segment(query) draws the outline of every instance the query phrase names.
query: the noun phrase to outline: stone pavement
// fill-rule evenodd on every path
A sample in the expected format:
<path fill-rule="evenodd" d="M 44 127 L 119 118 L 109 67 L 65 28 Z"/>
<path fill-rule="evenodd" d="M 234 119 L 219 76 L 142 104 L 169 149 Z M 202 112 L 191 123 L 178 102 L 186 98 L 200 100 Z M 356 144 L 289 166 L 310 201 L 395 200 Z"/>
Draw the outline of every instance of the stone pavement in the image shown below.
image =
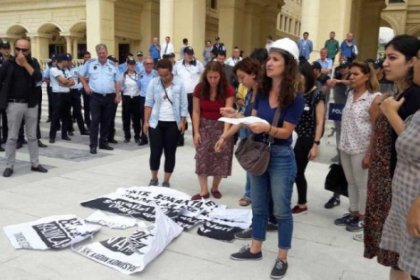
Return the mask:
<path fill-rule="evenodd" d="M 46 216 L 64 214 L 75 214 L 84 219 L 95 210 L 82 207 L 78 203 L 113 191 L 119 187 L 148 185 L 150 177 L 148 163 L 149 147 L 139 147 L 132 142 L 128 144 L 122 144 L 121 116 L 119 111 L 116 120 L 119 144 L 114 145 L 115 151 L 98 150 L 97 156 L 90 155 L 88 149 L 88 136 L 79 136 L 77 128 L 71 142 L 61 141 L 58 133 L 56 144 L 49 144 L 47 139 L 49 124 L 45 123 L 47 113 L 46 102 L 43 106 L 42 128 L 43 142 L 49 146 L 45 149 L 40 149 L 40 162 L 50 170 L 47 174 L 32 173 L 29 169 L 28 154 L 26 145 L 17 152 L 17 162 L 13 176 L 9 178 L 0 177 L 0 227 L 34 220 Z M 346 212 L 348 201 L 344 197 L 340 206 L 330 210 L 324 209 L 323 205 L 332 194 L 323 189 L 324 180 L 328 171 L 329 161 L 335 154 L 335 137 L 323 137 L 321 148 L 321 154 L 318 160 L 309 164 L 306 174 L 309 183 L 308 198 L 309 213 L 295 218 L 294 226 L 293 247 L 289 253 L 289 271 L 284 279 L 299 280 L 319 279 L 326 280 L 358 280 L 387 279 L 388 269 L 381 266 L 374 260 L 363 259 L 363 244 L 352 239 L 353 234 L 345 231 L 343 227 L 333 226 L 333 220 Z M 194 229 L 187 233 L 183 233 L 154 261 L 143 272 L 130 276 L 136 279 L 151 279 L 155 280 L 178 279 L 198 279 L 202 280 L 219 279 L 268 279 L 276 256 L 277 233 L 268 233 L 263 252 L 263 260 L 255 262 L 237 262 L 229 259 L 230 254 L 236 251 L 247 242 L 240 240 L 229 243 L 214 240 L 199 236 Z M 0 280 L 91 279 L 128 279 L 125 275 L 90 260 L 75 253 L 70 249 L 55 251 L 14 250 L 3 232 L 0 232 Z M 189 130 L 186 137 L 186 145 L 177 151 L 177 163 L 171 184 L 173 188 L 192 195 L 198 191 L 198 181 L 194 171 L 194 151 Z M 233 175 L 222 181 L 221 190 L 223 197 L 216 202 L 238 209 L 238 200 L 243 192 L 245 173 L 234 159 Z M 129 233 L 103 228 L 94 238 L 95 242 L 114 236 L 129 235 Z M 4 170 L 4 153 L 0 153 L 0 172 Z M 293 204 L 297 201 L 294 192 Z M 330 132 L 328 123 L 326 134 Z"/>

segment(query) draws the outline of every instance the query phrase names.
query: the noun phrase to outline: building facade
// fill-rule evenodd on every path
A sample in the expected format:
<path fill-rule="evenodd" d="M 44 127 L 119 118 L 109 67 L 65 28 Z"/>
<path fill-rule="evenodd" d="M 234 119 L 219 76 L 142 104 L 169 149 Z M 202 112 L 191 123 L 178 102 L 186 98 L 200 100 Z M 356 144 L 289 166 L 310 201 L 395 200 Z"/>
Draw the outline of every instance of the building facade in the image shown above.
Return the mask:
<path fill-rule="evenodd" d="M 152 37 L 159 37 L 161 41 L 167 36 L 171 36 L 176 52 L 181 48 L 182 38 L 188 38 L 200 59 L 205 40 L 213 40 L 218 35 L 230 53 L 233 46 L 238 46 L 248 53 L 256 47 L 263 47 L 268 35 L 278 38 L 286 36 L 293 37 L 300 26 L 300 0 L 74 0 L 70 1 L 52 0 L 2 0 L 0 15 L 0 38 L 10 40 L 12 44 L 18 38 L 26 37 L 31 39 L 33 56 L 46 60 L 52 53 L 69 52 L 76 58 L 80 58 L 84 51 L 89 50 L 95 56 L 94 46 L 99 43 L 106 43 L 110 53 L 122 59 L 130 52 L 141 50 L 147 54 Z M 284 21 L 287 15 L 287 29 L 279 22 L 280 18 Z"/>

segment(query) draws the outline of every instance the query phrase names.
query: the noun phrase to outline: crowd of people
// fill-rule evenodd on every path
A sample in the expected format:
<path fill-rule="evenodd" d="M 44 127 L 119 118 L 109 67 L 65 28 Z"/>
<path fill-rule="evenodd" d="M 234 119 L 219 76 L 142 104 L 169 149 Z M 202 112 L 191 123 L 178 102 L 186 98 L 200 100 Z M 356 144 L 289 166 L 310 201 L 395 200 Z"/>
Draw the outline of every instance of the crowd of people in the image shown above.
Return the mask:
<path fill-rule="evenodd" d="M 168 35 L 162 47 L 157 37 L 153 38 L 146 57 L 140 50 L 136 55 L 129 54 L 122 64 L 108 54 L 107 45 L 99 44 L 95 48 L 97 57 L 92 60 L 89 52 L 84 53 L 82 66 L 73 66 L 71 54 L 55 54 L 43 73 L 37 60 L 30 55 L 30 41 L 21 38 L 14 43 L 14 56 L 10 55 L 10 43 L 1 42 L 0 91 L 0 110 L 2 114 L 2 143 L 6 143 L 6 167 L 2 175 L 9 178 L 13 173 L 16 151 L 26 141 L 28 145 L 32 171 L 48 172 L 39 162 L 38 147 L 47 148 L 42 142 L 39 128 L 43 82 L 47 83 L 50 128 L 49 143 L 54 146 L 59 129 L 61 140 L 69 141 L 74 133 L 73 118 L 77 123 L 81 135 L 89 135 L 89 152 L 96 155 L 97 149 L 112 150 L 116 140 L 115 118 L 118 104 L 122 102 L 122 127 L 125 143 L 130 143 L 132 136 L 138 145 L 150 145 L 150 186 L 159 186 L 159 173 L 161 158 L 164 153 L 164 172 L 161 187 L 170 187 L 171 176 L 175 169 L 177 147 L 184 145 L 184 133 L 188 128 L 188 114 L 191 118 L 192 140 L 195 150 L 195 172 L 198 178 L 199 192 L 191 196 L 192 200 L 222 197 L 221 180 L 231 175 L 234 146 L 237 140 L 251 139 L 269 145 L 270 159 L 266 171 L 260 176 L 247 172 L 244 181 L 244 191 L 239 200 L 241 206 L 251 205 L 253 215 L 251 228 L 236 234 L 237 238 L 251 238 L 250 245 L 231 255 L 232 260 L 257 260 L 262 258 L 262 246 L 268 230 L 278 230 L 278 254 L 270 275 L 274 279 L 280 279 L 286 274 L 293 233 L 293 216 L 308 213 L 308 184 L 305 174 L 309 161 L 317 158 L 330 106 L 342 109 L 341 119 L 334 119 L 337 148 L 336 162 L 342 167 L 348 187 L 349 213 L 335 220 L 334 224 L 356 234 L 353 239 L 364 242 L 366 258 L 376 258 L 379 263 L 391 268 L 390 279 L 420 279 L 420 42 L 418 38 L 406 35 L 395 36 L 385 47 L 385 57 L 378 59 L 359 60 L 357 45 L 350 31 L 340 45 L 333 31 L 320 52 L 320 59 L 309 62 L 314 47 L 306 31 L 298 42 L 285 38 L 274 41 L 269 35 L 265 48 L 256 49 L 246 58 L 237 46 L 233 48 L 231 57 L 226 58 L 226 48 L 217 36 L 214 45 L 208 40 L 202 53 L 203 63 L 197 58 L 193 49 L 184 37 L 179 60 L 175 60 L 174 47 Z M 218 121 L 221 116 L 232 118 L 254 116 L 266 121 L 243 125 L 232 125 Z M 340 204 L 340 193 L 334 193 L 324 206 L 329 210 Z M 297 187 L 297 203 L 292 207 L 293 184 Z M 210 188 L 207 177 L 213 177 Z"/>

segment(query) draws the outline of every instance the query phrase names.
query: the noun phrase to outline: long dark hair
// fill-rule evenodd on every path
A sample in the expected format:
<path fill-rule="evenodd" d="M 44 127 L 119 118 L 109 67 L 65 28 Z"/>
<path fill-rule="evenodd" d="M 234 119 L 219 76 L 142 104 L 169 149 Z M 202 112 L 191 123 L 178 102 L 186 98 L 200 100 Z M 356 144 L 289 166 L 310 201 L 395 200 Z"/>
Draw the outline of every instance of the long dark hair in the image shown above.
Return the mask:
<path fill-rule="evenodd" d="M 305 94 L 306 93 L 308 92 L 314 87 L 315 83 L 315 78 L 312 67 L 306 60 L 302 61 L 299 62 L 299 71 L 302 76 L 304 76 L 305 80 L 305 88 L 303 89 Z"/>
<path fill-rule="evenodd" d="M 207 64 L 203 73 L 201 77 L 201 96 L 205 99 L 210 99 L 210 85 L 207 79 L 207 74 L 212 71 L 212 72 L 216 72 L 220 74 L 220 78 L 216 91 L 216 100 L 225 100 L 227 96 L 227 90 L 228 84 L 226 76 L 221 63 L 216 61 L 212 61 Z"/>
<path fill-rule="evenodd" d="M 407 61 L 417 56 L 417 54 L 420 49 L 420 40 L 416 37 L 405 34 L 396 36 L 390 41 L 385 45 L 385 49 L 386 49 L 391 46 L 397 51 L 401 53 L 405 56 L 406 60 Z M 411 67 L 408 71 L 405 80 L 408 85 L 411 86 L 413 82 L 413 77 L 414 73 L 413 71 L 413 67 Z"/>
<path fill-rule="evenodd" d="M 240 70 L 244 72 L 249 75 L 255 74 L 255 80 L 258 81 L 260 69 L 260 63 L 256 60 L 252 58 L 248 57 L 247 57 L 243 59 L 236 64 L 233 69 L 234 74 L 237 75 L 237 70 Z"/>
<path fill-rule="evenodd" d="M 298 65 L 295 59 L 289 54 L 285 52 L 275 52 L 279 53 L 284 59 L 285 63 L 285 67 L 281 83 L 281 87 L 277 89 L 279 92 L 278 99 L 280 107 L 283 109 L 293 103 L 297 91 L 298 81 Z M 270 91 L 272 88 L 272 79 L 265 74 L 262 81 L 262 90 L 260 94 L 265 97 L 268 98 Z"/>

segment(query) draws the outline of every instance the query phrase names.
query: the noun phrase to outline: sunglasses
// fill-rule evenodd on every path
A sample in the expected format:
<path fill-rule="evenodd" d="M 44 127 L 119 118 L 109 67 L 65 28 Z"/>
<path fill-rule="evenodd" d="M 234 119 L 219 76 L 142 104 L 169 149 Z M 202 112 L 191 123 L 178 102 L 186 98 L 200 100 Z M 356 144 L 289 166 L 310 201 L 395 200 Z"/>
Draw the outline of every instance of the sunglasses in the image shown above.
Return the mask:
<path fill-rule="evenodd" d="M 29 51 L 29 49 L 23 48 L 21 48 L 15 47 L 15 51 L 18 52 L 20 51 L 25 52 Z"/>

